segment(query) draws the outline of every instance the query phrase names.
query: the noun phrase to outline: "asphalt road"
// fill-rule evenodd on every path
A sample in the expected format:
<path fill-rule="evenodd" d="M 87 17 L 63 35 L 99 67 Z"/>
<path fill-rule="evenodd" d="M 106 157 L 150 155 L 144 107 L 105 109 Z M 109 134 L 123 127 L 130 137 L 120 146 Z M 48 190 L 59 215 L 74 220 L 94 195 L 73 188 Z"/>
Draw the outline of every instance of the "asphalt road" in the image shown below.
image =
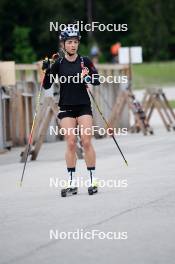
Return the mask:
<path fill-rule="evenodd" d="M 60 198 L 60 187 L 51 186 L 51 182 L 63 179 L 67 176 L 65 168 L 64 154 L 65 142 L 45 144 L 41 150 L 37 161 L 28 163 L 22 188 L 17 184 L 20 179 L 23 165 L 19 163 L 19 155 L 22 148 L 17 148 L 6 154 L 0 155 L 0 264 L 21 263 L 25 264 L 84 263 L 104 264 L 108 263 L 131 264 L 173 264 L 175 257 L 175 230 L 174 226 L 175 218 L 175 132 L 166 132 L 164 128 L 155 130 L 156 135 L 144 137 L 143 134 L 122 136 L 118 137 L 118 141 L 129 163 L 129 167 L 126 167 L 111 138 L 100 140 L 94 140 L 94 145 L 97 152 L 97 167 L 96 176 L 105 182 L 106 186 L 100 188 L 98 195 L 88 196 L 86 186 L 79 188 L 78 195 L 65 198 Z M 81 159 L 77 165 L 77 176 L 88 179 L 85 163 Z M 112 187 L 106 185 L 109 180 L 118 184 Z M 109 239 L 109 233 L 116 236 Z M 90 239 L 84 236 L 91 235 Z M 96 234 L 92 240 L 94 232 Z"/>

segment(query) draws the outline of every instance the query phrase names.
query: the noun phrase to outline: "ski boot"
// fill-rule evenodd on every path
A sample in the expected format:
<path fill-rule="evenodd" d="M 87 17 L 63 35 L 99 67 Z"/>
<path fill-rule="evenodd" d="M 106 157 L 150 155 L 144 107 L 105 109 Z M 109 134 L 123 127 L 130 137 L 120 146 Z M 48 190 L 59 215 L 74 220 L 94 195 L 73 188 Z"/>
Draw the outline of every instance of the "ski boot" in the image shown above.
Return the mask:
<path fill-rule="evenodd" d="M 150 135 L 154 135 L 154 132 L 152 128 L 150 127 L 149 126 L 149 131 Z"/>
<path fill-rule="evenodd" d="M 98 186 L 97 179 L 93 179 L 91 186 L 88 187 L 88 194 L 91 195 L 92 195 L 98 192 Z"/>
<path fill-rule="evenodd" d="M 69 181 L 66 187 L 67 188 L 62 189 L 61 192 L 61 197 L 64 197 L 72 195 L 76 195 L 78 192 L 78 188 L 74 182 L 73 181 L 71 182 Z"/>

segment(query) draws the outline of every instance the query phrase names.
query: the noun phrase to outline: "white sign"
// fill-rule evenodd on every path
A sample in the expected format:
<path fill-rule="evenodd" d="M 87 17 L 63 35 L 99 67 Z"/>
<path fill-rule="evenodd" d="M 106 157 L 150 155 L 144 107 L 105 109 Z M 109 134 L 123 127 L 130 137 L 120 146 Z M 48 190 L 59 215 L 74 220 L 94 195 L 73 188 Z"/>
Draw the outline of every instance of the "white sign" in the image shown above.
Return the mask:
<path fill-rule="evenodd" d="M 15 85 L 16 84 L 15 71 L 15 62 L 13 61 L 8 61 L 6 62 L 0 62 L 0 85 L 3 86 Z"/>
<path fill-rule="evenodd" d="M 142 47 L 121 47 L 119 50 L 119 63 L 122 64 L 137 63 L 141 63 L 143 62 L 142 53 Z"/>

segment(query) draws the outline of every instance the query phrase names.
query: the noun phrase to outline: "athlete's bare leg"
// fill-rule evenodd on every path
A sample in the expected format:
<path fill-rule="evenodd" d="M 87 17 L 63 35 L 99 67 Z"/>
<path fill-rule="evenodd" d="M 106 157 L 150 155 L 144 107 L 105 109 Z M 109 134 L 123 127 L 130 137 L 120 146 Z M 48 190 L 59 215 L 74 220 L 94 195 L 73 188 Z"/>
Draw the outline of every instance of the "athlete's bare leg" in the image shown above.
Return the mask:
<path fill-rule="evenodd" d="M 60 122 L 61 128 L 69 129 L 70 132 L 65 135 L 65 139 L 67 144 L 67 149 L 65 155 L 66 163 L 68 168 L 72 168 L 76 167 L 76 137 L 73 132 L 73 130 L 70 131 L 70 128 L 74 129 L 77 125 L 77 122 L 75 118 L 66 117 L 62 119 L 61 120 Z"/>
<path fill-rule="evenodd" d="M 92 136 L 89 132 L 90 132 L 89 130 L 92 129 L 92 116 L 88 115 L 84 115 L 77 118 L 77 119 L 79 126 L 83 128 L 83 130 L 89 128 L 88 132 L 91 135 L 87 135 L 84 130 L 83 133 L 81 135 L 82 144 L 84 149 L 85 155 L 85 160 L 87 167 L 95 167 L 96 160 L 96 156 L 91 140 Z"/>

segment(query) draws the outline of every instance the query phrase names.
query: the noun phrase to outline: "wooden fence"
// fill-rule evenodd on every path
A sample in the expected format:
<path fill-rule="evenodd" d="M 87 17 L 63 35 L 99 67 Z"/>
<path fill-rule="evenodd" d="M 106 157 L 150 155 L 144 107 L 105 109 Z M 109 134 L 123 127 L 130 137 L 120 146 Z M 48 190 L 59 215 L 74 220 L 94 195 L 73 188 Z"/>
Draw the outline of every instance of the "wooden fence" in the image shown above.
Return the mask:
<path fill-rule="evenodd" d="M 16 64 L 16 85 L 7 87 L 0 88 L 0 149 L 7 148 L 14 146 L 21 146 L 26 144 L 27 140 L 31 127 L 36 104 L 36 99 L 39 88 L 40 76 L 41 72 L 38 64 Z M 96 99 L 106 118 L 109 118 L 114 104 L 120 88 L 120 84 L 112 84 L 105 82 L 99 86 L 93 88 L 93 92 Z M 97 68 L 100 74 L 106 77 L 110 75 L 113 76 L 117 76 L 128 75 L 128 67 L 126 66 L 114 64 L 98 64 Z M 104 127 L 103 121 L 93 106 L 94 110 L 94 124 L 100 127 Z M 122 119 L 121 124 L 128 127 L 129 123 L 129 118 L 127 109 Z M 53 87 L 48 91 L 43 91 L 43 95 L 40 104 L 42 105 L 45 96 L 53 96 Z M 51 139 L 47 133 L 46 141 L 50 141 Z M 55 125 L 55 120 L 52 120 L 51 123 Z M 53 140 L 57 140 L 56 136 L 52 141 Z"/>

